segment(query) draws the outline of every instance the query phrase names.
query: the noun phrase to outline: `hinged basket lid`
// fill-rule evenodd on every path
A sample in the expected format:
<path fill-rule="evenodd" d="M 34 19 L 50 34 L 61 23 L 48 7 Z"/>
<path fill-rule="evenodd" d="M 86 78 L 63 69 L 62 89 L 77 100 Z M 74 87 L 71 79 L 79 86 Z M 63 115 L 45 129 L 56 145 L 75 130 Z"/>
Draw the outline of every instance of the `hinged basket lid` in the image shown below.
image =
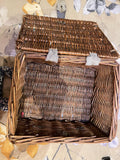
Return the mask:
<path fill-rule="evenodd" d="M 59 54 L 83 56 L 87 56 L 91 53 L 89 52 L 97 53 L 97 55 L 101 58 L 113 59 L 117 59 L 119 55 L 118 54 L 111 44 L 107 38 L 103 33 L 98 26 L 96 22 L 86 21 L 71 20 L 65 19 L 61 19 L 45 17 L 34 16 L 30 15 L 26 15 L 25 17 L 24 15 L 22 27 L 18 38 L 16 48 L 25 51 L 46 52 L 48 52 L 49 48 L 57 48 Z"/>

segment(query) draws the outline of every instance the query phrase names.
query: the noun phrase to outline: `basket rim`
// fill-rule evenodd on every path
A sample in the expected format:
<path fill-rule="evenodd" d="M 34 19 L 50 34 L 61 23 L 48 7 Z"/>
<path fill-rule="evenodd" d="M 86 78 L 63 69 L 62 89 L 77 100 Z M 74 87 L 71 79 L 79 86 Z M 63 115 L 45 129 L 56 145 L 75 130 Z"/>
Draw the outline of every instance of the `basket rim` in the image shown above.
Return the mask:
<path fill-rule="evenodd" d="M 114 69 L 115 80 L 114 81 L 114 88 L 113 105 L 113 110 L 112 121 L 111 128 L 110 132 L 109 137 L 102 137 L 100 138 L 90 137 L 86 139 L 85 138 L 81 139 L 81 137 L 78 142 L 79 143 L 101 143 L 110 141 L 115 137 L 117 129 L 117 124 L 118 118 L 117 120 L 118 110 L 118 95 L 119 83 L 118 79 L 120 66 L 115 66 Z M 16 71 L 16 67 L 18 67 L 19 63 L 17 63 L 19 60 L 19 56 L 21 56 L 21 53 L 19 53 L 16 57 L 15 59 L 14 70 L 13 76 L 11 89 L 10 94 L 8 105 L 8 135 L 11 141 L 18 143 L 22 143 L 23 138 L 19 138 L 21 137 L 15 135 L 15 128 L 14 113 L 13 109 L 15 109 L 13 105 L 13 100 L 11 99 L 15 99 L 15 81 L 17 75 L 18 77 L 18 74 L 14 71 Z M 63 139 L 61 141 L 57 140 L 53 140 L 53 138 L 50 140 L 49 138 L 49 143 L 57 142 L 58 141 L 62 143 L 73 143 L 73 140 L 69 140 L 69 138 Z M 39 142 L 39 139 L 37 139 L 39 137 L 35 137 L 33 136 L 35 139 L 35 141 L 34 141 L 31 139 L 27 139 L 28 136 L 25 136 L 26 140 L 25 143 L 35 143 Z M 22 60 L 25 60 L 25 56 L 23 53 L 22 58 Z M 47 139 L 44 139 L 44 141 L 47 141 Z"/>

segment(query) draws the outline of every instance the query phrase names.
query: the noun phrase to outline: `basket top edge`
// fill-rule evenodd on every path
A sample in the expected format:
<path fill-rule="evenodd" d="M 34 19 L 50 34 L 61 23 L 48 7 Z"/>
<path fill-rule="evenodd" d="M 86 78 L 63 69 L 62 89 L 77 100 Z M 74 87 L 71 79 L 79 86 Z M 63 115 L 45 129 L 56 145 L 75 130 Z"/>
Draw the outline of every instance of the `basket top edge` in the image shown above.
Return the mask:
<path fill-rule="evenodd" d="M 58 20 L 58 18 L 51 17 L 43 16 L 31 15 L 25 14 L 27 15 L 23 15 L 23 19 L 29 19 L 36 20 L 49 19 L 54 20 Z M 79 22 L 77 21 L 82 22 L 86 22 L 97 25 L 98 26 L 97 22 L 93 21 L 88 20 L 90 21 L 86 20 L 82 20 L 70 19 L 66 18 L 68 19 L 64 18 L 66 19 L 59 18 L 59 20 L 66 21 L 70 21 Z"/>

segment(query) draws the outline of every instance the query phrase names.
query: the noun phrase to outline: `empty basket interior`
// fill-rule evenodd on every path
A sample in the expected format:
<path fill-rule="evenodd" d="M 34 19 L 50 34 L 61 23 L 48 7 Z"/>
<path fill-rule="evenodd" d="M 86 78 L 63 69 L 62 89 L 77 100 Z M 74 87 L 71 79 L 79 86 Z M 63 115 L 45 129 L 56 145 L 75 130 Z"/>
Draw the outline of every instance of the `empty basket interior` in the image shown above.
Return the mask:
<path fill-rule="evenodd" d="M 49 63 L 40 58 L 36 60 L 35 58 L 30 58 L 29 56 L 26 58 L 22 58 L 20 61 L 20 66 L 18 70 L 15 67 L 14 72 L 14 78 L 16 79 L 14 82 L 16 87 L 15 92 L 15 100 L 13 97 L 14 104 L 16 105 L 14 108 L 14 122 L 15 135 L 20 136 L 36 136 L 40 137 L 44 136 L 53 137 L 73 137 L 77 138 L 84 137 L 109 137 L 112 122 L 114 86 L 114 67 L 102 65 L 95 67 L 87 67 L 84 65 L 78 65 L 71 63 Z M 18 79 L 15 77 L 19 77 Z M 14 86 L 13 91 L 14 93 Z"/>

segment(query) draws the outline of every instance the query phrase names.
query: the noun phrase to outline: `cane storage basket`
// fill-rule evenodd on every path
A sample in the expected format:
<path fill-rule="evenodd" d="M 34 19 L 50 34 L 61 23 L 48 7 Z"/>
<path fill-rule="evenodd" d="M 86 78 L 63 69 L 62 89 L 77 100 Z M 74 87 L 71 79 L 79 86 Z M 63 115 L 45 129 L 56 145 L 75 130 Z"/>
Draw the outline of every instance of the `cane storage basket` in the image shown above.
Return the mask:
<path fill-rule="evenodd" d="M 117 64 L 115 61 L 118 57 L 117 53 L 106 37 L 95 22 L 58 19 L 51 18 L 25 15 L 23 19 L 23 23 L 21 29 L 17 42 L 18 53 L 15 59 L 13 78 L 9 101 L 8 126 L 8 133 L 11 140 L 15 143 L 61 142 L 63 143 L 78 142 L 82 143 L 105 142 L 110 141 L 116 136 L 117 123 L 118 101 L 118 89 L 119 83 L 118 79 L 119 69 Z M 97 53 L 97 54 L 101 59 L 99 66 L 85 66 L 86 58 L 91 52 Z M 58 48 L 59 63 L 47 62 L 45 61 L 49 48 Z"/>

